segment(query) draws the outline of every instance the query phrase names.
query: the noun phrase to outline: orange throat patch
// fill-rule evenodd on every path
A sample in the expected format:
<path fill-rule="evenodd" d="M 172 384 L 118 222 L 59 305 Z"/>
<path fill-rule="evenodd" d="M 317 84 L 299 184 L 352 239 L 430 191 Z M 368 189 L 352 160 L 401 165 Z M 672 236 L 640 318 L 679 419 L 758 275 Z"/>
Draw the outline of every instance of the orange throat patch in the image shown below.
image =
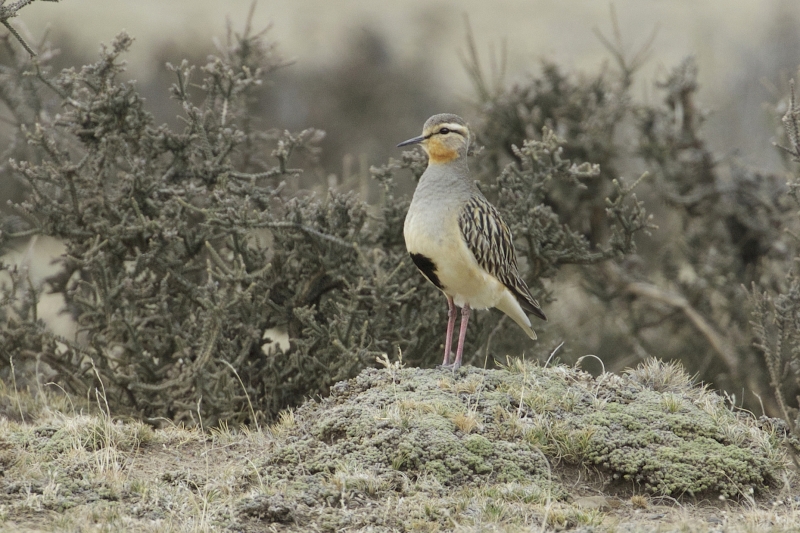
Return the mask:
<path fill-rule="evenodd" d="M 432 139 L 428 141 L 426 148 L 429 156 L 430 162 L 438 164 L 450 162 L 458 158 L 458 151 L 445 146 L 437 140 Z"/>

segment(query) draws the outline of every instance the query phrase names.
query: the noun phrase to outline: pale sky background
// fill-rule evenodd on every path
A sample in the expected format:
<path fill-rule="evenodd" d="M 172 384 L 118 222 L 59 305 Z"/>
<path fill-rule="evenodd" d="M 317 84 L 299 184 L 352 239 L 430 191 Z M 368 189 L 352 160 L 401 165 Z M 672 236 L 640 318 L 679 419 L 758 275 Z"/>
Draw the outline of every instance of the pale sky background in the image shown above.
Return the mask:
<path fill-rule="evenodd" d="M 586 0 L 469 0 L 397 0 L 389 3 L 372 0 L 262 0 L 256 7 L 255 27 L 273 23 L 273 34 L 287 54 L 308 67 L 332 60 L 356 26 L 371 25 L 386 35 L 398 53 L 414 53 L 423 49 L 447 76 L 455 76 L 457 84 L 466 82 L 456 57 L 463 45 L 463 16 L 467 13 L 479 42 L 499 44 L 504 38 L 508 41 L 510 71 L 520 71 L 543 55 L 567 65 L 592 68 L 607 55 L 591 30 L 596 26 L 609 34 L 609 2 Z M 776 17 L 794 7 L 800 12 L 800 4 L 791 1 L 671 0 L 617 0 L 614 4 L 623 34 L 631 46 L 644 41 L 658 24 L 657 55 L 650 71 L 660 63 L 671 65 L 689 53 L 699 55 L 708 79 L 735 65 L 737 54 L 758 46 Z M 236 24 L 245 20 L 251 1 L 243 0 L 63 0 L 59 3 L 38 2 L 22 10 L 20 18 L 36 36 L 48 26 L 70 28 L 76 43 L 86 50 L 96 50 L 100 41 L 107 42 L 123 28 L 138 39 L 130 64 L 139 77 L 152 71 L 147 59 L 161 44 L 179 39 L 206 38 L 223 35 L 227 16 Z"/>
<path fill-rule="evenodd" d="M 296 59 L 298 69 L 315 69 L 338 59 L 358 29 L 367 26 L 384 35 L 394 57 L 424 57 L 441 78 L 441 87 L 459 98 L 469 94 L 470 88 L 458 55 L 465 47 L 463 14 L 468 14 L 480 50 L 486 59 L 490 47 L 498 48 L 505 39 L 508 47 L 508 80 L 518 79 L 536 69 L 544 56 L 566 67 L 594 72 L 609 55 L 591 30 L 595 27 L 610 36 L 609 2 L 582 0 L 396 0 L 388 3 L 371 0 L 262 0 L 257 5 L 254 25 L 258 28 L 273 23 L 272 35 L 284 56 Z M 653 55 L 640 74 L 634 97 L 651 99 L 653 83 L 688 54 L 696 55 L 700 69 L 700 103 L 713 112 L 709 125 L 713 145 L 724 153 L 744 152 L 748 160 L 760 164 L 777 162 L 768 148 L 758 154 L 754 149 L 767 143 L 775 129 L 763 103 L 771 97 L 761 77 L 769 78 L 766 85 L 796 75 L 800 58 L 800 48 L 786 51 L 793 70 L 773 68 L 775 36 L 782 26 L 797 35 L 800 4 L 797 0 L 618 0 L 614 2 L 625 44 L 633 53 L 658 26 Z M 131 75 L 144 83 L 165 67 L 151 59 L 154 52 L 168 44 L 180 50 L 189 49 L 196 43 L 210 43 L 214 37 L 224 38 L 226 17 L 230 17 L 235 28 L 241 28 L 251 2 L 246 0 L 63 0 L 57 4 L 40 1 L 23 9 L 13 24 L 23 23 L 36 41 L 49 25 L 58 33 L 70 33 L 70 45 L 93 58 L 100 42 L 108 42 L 123 28 L 137 39 L 129 59 Z"/>

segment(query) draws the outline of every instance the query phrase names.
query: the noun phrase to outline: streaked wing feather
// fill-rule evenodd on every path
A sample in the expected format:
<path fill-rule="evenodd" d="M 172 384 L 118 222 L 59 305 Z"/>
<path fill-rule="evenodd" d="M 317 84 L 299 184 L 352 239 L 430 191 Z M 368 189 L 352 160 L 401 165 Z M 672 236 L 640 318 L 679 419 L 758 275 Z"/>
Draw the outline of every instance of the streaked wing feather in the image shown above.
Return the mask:
<path fill-rule="evenodd" d="M 463 208 L 459 217 L 459 225 L 466 244 L 482 268 L 502 282 L 517 298 L 524 310 L 546 320 L 545 316 L 538 303 L 532 296 L 525 282 L 519 276 L 516 257 L 511 232 L 496 209 L 483 196 L 474 196 Z"/>

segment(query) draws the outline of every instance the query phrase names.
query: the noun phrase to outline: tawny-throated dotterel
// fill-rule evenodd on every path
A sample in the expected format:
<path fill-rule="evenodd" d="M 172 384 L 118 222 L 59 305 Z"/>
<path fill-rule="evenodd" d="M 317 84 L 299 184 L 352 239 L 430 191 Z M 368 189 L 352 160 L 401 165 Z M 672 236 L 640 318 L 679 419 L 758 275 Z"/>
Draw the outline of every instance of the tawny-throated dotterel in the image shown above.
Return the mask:
<path fill-rule="evenodd" d="M 461 321 L 457 348 L 453 368 L 461 366 L 465 337 L 471 309 L 497 308 L 517 323 L 531 339 L 536 339 L 527 312 L 546 321 L 546 316 L 520 276 L 510 230 L 494 206 L 490 204 L 469 176 L 467 153 L 470 141 L 470 133 L 465 120 L 454 114 L 437 114 L 428 119 L 424 125 L 422 135 L 400 143 L 398 147 L 420 144 L 429 157 L 428 165 L 417 186 L 404 223 L 404 236 L 407 249 L 414 263 L 426 278 L 445 294 L 448 304 L 448 321 L 443 366 L 449 366 L 457 306 L 461 307 Z"/>

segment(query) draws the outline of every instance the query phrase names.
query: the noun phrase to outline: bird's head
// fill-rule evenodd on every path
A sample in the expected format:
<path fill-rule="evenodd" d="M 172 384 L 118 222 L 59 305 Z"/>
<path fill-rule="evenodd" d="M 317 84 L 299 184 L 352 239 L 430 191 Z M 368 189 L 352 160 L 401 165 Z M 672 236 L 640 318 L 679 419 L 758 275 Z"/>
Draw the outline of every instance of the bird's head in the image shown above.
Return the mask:
<path fill-rule="evenodd" d="M 466 156 L 470 140 L 470 133 L 465 121 L 459 116 L 452 114 L 440 114 L 430 117 L 424 124 L 422 135 L 405 141 L 396 146 L 400 147 L 415 144 L 420 144 L 428 155 L 430 164 L 440 164 L 447 163 Z"/>

